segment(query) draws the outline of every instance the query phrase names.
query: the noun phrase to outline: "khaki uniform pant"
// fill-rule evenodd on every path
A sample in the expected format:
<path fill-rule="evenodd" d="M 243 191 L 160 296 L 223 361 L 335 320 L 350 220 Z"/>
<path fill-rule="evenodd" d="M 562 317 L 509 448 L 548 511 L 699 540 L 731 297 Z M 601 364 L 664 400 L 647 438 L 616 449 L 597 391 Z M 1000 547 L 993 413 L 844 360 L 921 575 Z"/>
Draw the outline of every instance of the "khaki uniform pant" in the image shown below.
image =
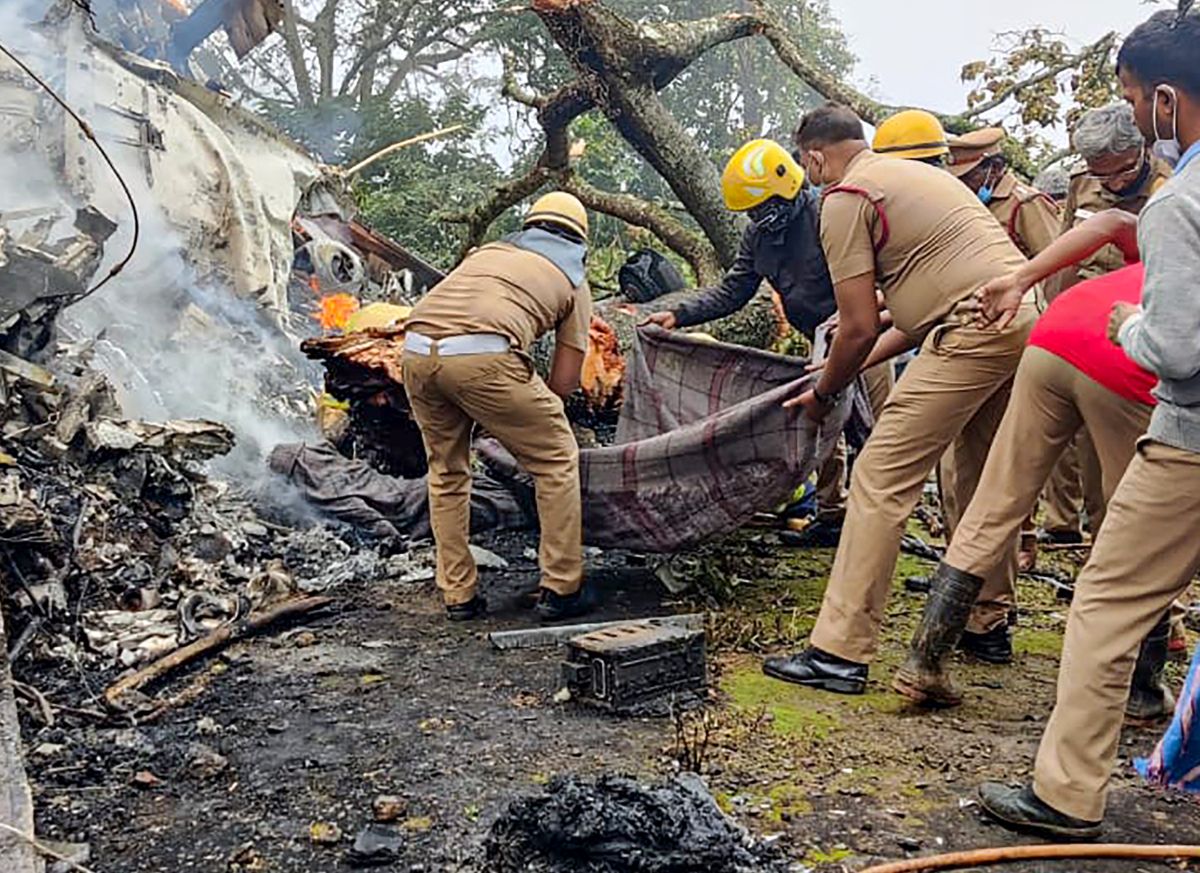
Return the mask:
<path fill-rule="evenodd" d="M 845 487 L 846 471 L 848 462 L 846 441 L 843 437 L 838 440 L 835 450 L 819 471 L 816 486 L 819 519 L 840 524 L 845 515 L 847 492 Z M 862 374 L 873 415 L 878 421 L 888 397 L 895 384 L 895 372 L 893 362 L 887 361 L 865 370 Z"/>
<path fill-rule="evenodd" d="M 1046 511 L 1043 528 L 1048 531 L 1082 531 L 1081 505 L 1087 512 L 1090 529 L 1094 534 L 1102 523 L 1105 503 L 1100 462 L 1087 429 L 1081 430 L 1055 466 L 1045 488 Z"/>
<path fill-rule="evenodd" d="M 1001 332 L 945 325 L 934 329 L 892 393 L 853 472 L 846 520 L 820 615 L 811 638 L 813 646 L 859 664 L 869 661 L 874 654 L 906 522 L 918 502 L 926 479 L 943 453 L 961 434 L 964 438 L 959 470 L 964 482 L 976 482 L 1000 415 L 990 405 L 1003 401 L 1036 314 L 1032 305 L 1025 305 L 1009 327 Z M 973 470 L 963 468 L 972 463 L 979 465 Z"/>
<path fill-rule="evenodd" d="M 1068 620 L 1055 707 L 1044 734 L 1035 765 L 1034 791 L 1047 805 L 1076 818 L 1099 821 L 1103 816 L 1138 647 L 1175 598 L 1184 593 L 1200 566 L 1200 543 L 1196 520 L 1200 515 L 1200 455 L 1147 440 L 1142 442 L 1112 498 L 1088 562 L 1080 574 Z"/>
<path fill-rule="evenodd" d="M 1001 423 L 980 480 L 978 491 L 963 516 L 945 556 L 945 562 L 956 569 L 986 577 L 1007 560 L 1011 542 L 1035 502 L 1047 475 L 1076 434 L 1088 425 L 1096 435 L 1095 448 L 1102 472 L 1103 496 L 1111 495 L 1134 454 L 1137 441 L 1146 431 L 1152 407 L 1125 399 L 1090 379 L 1073 365 L 1043 349 L 1031 346 L 1024 353 L 1014 381 L 1011 401 Z"/>
<path fill-rule="evenodd" d="M 437 582 L 447 605 L 465 604 L 475 596 L 477 569 L 469 549 L 471 467 L 470 452 L 472 427 L 476 422 L 498 440 L 534 479 L 541 530 L 540 555 L 543 586 L 565 596 L 579 590 L 582 578 L 581 500 L 577 444 L 565 416 L 561 399 L 552 393 L 525 358 L 515 353 L 439 357 L 436 351 L 429 357 L 406 353 L 402 361 L 405 387 L 425 444 L 429 467 L 428 481 L 431 521 L 437 549 Z"/>

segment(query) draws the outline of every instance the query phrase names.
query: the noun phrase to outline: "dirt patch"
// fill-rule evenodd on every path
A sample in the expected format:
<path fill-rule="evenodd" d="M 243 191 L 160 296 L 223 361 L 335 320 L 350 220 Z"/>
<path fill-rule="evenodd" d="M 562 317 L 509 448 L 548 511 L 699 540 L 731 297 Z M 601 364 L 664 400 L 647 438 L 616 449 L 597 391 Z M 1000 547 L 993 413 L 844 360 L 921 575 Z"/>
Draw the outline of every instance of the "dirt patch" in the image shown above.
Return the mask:
<path fill-rule="evenodd" d="M 101 729 L 64 716 L 56 728 L 25 727 L 42 835 L 91 843 L 94 869 L 108 871 L 342 871 L 354 836 L 373 819 L 372 803 L 380 794 L 402 797 L 405 811 L 393 826 L 403 836 L 396 861 L 380 870 L 485 870 L 482 847 L 489 828 L 514 799 L 538 793 L 554 776 L 624 774 L 654 782 L 677 771 L 688 745 L 720 807 L 799 865 L 820 870 L 857 869 L 872 860 L 1011 842 L 1015 838 L 981 822 L 972 800 L 980 780 L 1025 780 L 1052 698 L 1065 608 L 1045 585 L 1022 584 L 1024 611 L 1016 636 L 1018 656 L 1014 666 L 955 665 L 968 699 L 961 709 L 936 716 L 911 710 L 887 688 L 923 600 L 900 589 L 903 576 L 929 566 L 907 560 L 898 575 L 883 647 L 867 696 L 845 699 L 769 681 L 758 672 L 761 652 L 786 649 L 805 635 L 818 609 L 831 554 L 782 549 L 761 533 L 748 533 L 725 544 L 705 572 L 724 574 L 731 596 L 714 620 L 713 705 L 684 719 L 616 719 L 555 701 L 560 654 L 552 650 L 495 652 L 483 632 L 533 623 L 516 598 L 538 578 L 521 536 L 489 544 L 510 559 L 510 570 L 485 575 L 485 587 L 498 610 L 484 625 L 448 626 L 433 591 L 350 582 L 337 590 L 337 611 L 267 637 L 238 644 L 172 684 L 205 681 L 203 694 L 153 725 Z M 1200 805 L 1141 787 L 1127 761 L 1153 747 L 1154 731 L 1126 732 L 1107 835 L 1116 841 L 1189 842 L 1200 827 Z M 644 562 L 613 554 L 591 559 L 591 574 L 608 594 L 605 618 L 694 610 L 696 602 L 670 603 Z M 334 825 L 335 841 L 313 841 L 313 824 Z M 1096 863 L 1087 871 L 1132 873 L 1131 865 Z M 1046 864 L 1009 867 L 1019 873 L 1042 873 Z"/>

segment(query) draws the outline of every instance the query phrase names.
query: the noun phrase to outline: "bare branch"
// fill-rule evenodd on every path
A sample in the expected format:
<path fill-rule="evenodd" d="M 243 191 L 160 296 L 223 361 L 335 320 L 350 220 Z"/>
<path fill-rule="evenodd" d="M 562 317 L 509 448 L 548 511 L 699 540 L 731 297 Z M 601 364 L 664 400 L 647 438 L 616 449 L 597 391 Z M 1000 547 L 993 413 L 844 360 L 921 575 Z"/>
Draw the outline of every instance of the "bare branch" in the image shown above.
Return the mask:
<path fill-rule="evenodd" d="M 487 200 L 464 212 L 441 216 L 442 220 L 450 223 L 467 225 L 467 237 L 459 257 L 463 257 L 482 242 L 491 224 L 508 209 L 535 193 L 547 184 L 551 173 L 539 162 L 523 175 L 497 186 Z"/>
<path fill-rule="evenodd" d="M 294 0 L 284 0 L 283 36 L 293 75 L 296 85 L 298 104 L 304 107 L 312 107 L 315 103 L 315 95 L 304 52 L 304 47 L 299 33 Z"/>
<path fill-rule="evenodd" d="M 568 171 L 558 177 L 560 188 L 575 195 L 586 206 L 598 212 L 613 216 L 627 223 L 649 230 L 672 250 L 686 260 L 693 269 L 701 286 L 712 284 L 720 280 L 723 270 L 712 248 L 703 237 L 689 230 L 679 221 L 657 206 L 629 195 L 606 192 L 596 188 L 573 172 Z"/>
<path fill-rule="evenodd" d="M 827 99 L 839 102 L 849 107 L 866 122 L 876 124 L 902 108 L 879 103 L 846 83 L 838 80 L 820 67 L 800 46 L 780 22 L 782 18 L 766 0 L 750 0 L 756 8 L 762 34 L 769 42 L 779 58 L 794 74 Z"/>

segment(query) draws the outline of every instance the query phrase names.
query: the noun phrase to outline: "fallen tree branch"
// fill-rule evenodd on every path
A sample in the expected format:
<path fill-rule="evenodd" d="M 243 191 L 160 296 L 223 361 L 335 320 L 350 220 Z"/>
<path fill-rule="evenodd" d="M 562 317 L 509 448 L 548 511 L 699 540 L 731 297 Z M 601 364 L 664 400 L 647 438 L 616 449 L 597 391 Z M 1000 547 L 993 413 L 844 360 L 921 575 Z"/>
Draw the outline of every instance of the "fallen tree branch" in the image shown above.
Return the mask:
<path fill-rule="evenodd" d="M 6 823 L 0 822 L 0 830 L 23 840 L 38 852 L 61 863 L 65 864 L 70 868 L 81 873 L 94 873 L 96 872 L 59 853 L 40 842 L 34 837 Z"/>
<path fill-rule="evenodd" d="M 1011 846 L 954 853 L 885 864 L 867 868 L 859 873 L 921 873 L 931 871 L 960 869 L 1031 860 L 1072 860 L 1089 859 L 1162 860 L 1200 858 L 1200 846 L 1177 845 L 1173 846 L 1152 846 L 1125 844 L 1083 844 L 1079 845 L 1053 845 Z"/>
<path fill-rule="evenodd" d="M 221 649 L 230 643 L 257 633 L 280 620 L 305 614 L 326 606 L 334 601 L 328 597 L 309 597 L 286 602 L 270 610 L 249 615 L 245 621 L 234 625 L 225 625 L 206 636 L 168 654 L 115 683 L 106 690 L 104 696 L 108 705 L 117 706 L 120 699 L 129 692 L 138 690 L 201 657 Z"/>
<path fill-rule="evenodd" d="M 682 223 L 655 205 L 630 195 L 605 192 L 593 186 L 571 171 L 560 180 L 561 188 L 577 197 L 586 206 L 598 212 L 616 217 L 626 223 L 649 230 L 672 250 L 687 261 L 695 273 L 700 287 L 719 282 L 724 271 L 714 251 L 707 241 L 686 228 Z"/>
<path fill-rule="evenodd" d="M 973 121 L 1004 104 L 1007 100 L 1025 90 L 1042 83 L 1078 66 L 1093 56 L 1110 51 L 1117 37 L 1116 32 L 1110 32 L 1094 43 L 1086 47 L 1076 54 L 1067 57 L 1037 74 L 1003 88 L 990 99 L 971 108 L 958 117 L 965 121 Z"/>

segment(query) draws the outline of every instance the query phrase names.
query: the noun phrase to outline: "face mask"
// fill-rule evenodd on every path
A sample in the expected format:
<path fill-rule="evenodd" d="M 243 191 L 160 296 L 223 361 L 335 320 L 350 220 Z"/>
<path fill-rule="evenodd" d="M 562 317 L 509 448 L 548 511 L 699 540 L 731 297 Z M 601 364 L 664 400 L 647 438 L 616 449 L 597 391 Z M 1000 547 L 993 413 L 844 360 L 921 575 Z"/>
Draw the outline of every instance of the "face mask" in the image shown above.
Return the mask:
<path fill-rule="evenodd" d="M 984 205 L 989 205 L 994 196 L 993 188 L 989 185 L 984 184 L 977 192 L 979 199 Z"/>
<path fill-rule="evenodd" d="M 1178 137 L 1178 98 L 1177 93 L 1173 87 L 1168 85 L 1159 85 L 1155 91 L 1155 103 L 1153 119 L 1156 141 L 1152 149 L 1155 154 L 1173 167 L 1178 163 L 1182 155 L 1182 147 Z M 1171 138 L 1165 138 L 1160 134 L 1157 107 L 1157 98 L 1160 93 L 1168 93 L 1171 97 L 1173 102 Z"/>
<path fill-rule="evenodd" d="M 785 228 L 791 221 L 794 209 L 794 203 L 777 196 L 748 211 L 748 217 L 756 229 L 764 233 L 773 233 Z"/>

